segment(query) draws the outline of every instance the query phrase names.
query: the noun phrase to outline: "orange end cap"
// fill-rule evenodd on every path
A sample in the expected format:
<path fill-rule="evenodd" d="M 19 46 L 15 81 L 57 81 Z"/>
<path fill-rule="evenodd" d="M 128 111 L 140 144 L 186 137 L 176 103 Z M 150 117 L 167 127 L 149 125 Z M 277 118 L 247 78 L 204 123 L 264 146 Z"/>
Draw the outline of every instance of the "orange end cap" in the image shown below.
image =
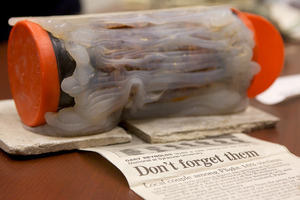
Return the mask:
<path fill-rule="evenodd" d="M 257 38 L 257 45 L 256 52 L 253 53 L 257 55 L 253 60 L 257 62 L 261 65 L 261 70 L 253 79 L 251 85 L 248 89 L 248 97 L 252 98 L 261 93 L 271 86 L 272 84 L 280 74 L 283 68 L 284 62 L 284 44 L 281 36 L 277 29 L 269 21 L 264 18 L 260 16 L 248 13 L 244 13 L 247 17 L 252 23 L 255 29 L 255 34 Z"/>
<path fill-rule="evenodd" d="M 254 33 L 254 38 L 256 45 L 253 51 L 253 56 L 252 60 L 260 64 L 262 70 L 257 74 L 255 75 L 247 92 L 248 97 L 252 98 L 261 93 L 271 86 L 272 84 L 280 74 L 282 70 L 284 63 L 284 44 L 281 36 L 277 29 L 274 26 L 274 25 L 264 18 L 260 16 L 253 14 L 248 13 L 244 13 L 234 9 L 232 9 L 249 29 Z"/>
<path fill-rule="evenodd" d="M 24 124 L 32 127 L 41 125 L 47 123 L 44 116 L 46 112 L 57 112 L 60 95 L 60 89 L 59 78 L 55 54 L 50 38 L 47 32 L 39 25 L 30 21 L 24 20 L 15 24 L 10 33 L 8 44 L 8 66 L 9 80 L 12 94 L 19 115 Z"/>

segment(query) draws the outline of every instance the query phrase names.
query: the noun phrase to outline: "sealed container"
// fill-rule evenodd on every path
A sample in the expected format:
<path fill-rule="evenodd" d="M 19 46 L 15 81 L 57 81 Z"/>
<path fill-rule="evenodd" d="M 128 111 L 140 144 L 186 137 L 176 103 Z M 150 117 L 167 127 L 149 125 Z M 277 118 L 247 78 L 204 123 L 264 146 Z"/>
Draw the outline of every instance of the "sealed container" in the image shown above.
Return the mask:
<path fill-rule="evenodd" d="M 30 130 L 49 135 L 69 136 L 93 134 L 108 131 L 117 125 L 123 119 L 222 114 L 238 112 L 244 110 L 248 104 L 248 100 L 268 88 L 280 73 L 283 62 L 283 43 L 280 35 L 271 23 L 258 16 L 241 12 L 225 7 L 195 7 L 163 10 L 90 15 L 23 18 L 11 18 L 9 22 L 13 27 L 10 35 L 8 47 L 8 60 L 9 76 L 12 94 L 19 114 L 23 122 Z"/>

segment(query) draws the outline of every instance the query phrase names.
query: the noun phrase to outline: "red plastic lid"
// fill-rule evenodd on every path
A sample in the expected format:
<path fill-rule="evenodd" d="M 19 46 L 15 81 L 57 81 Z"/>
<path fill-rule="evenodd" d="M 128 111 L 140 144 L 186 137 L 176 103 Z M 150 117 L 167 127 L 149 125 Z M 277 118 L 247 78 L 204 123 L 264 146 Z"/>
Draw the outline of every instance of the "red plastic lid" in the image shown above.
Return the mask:
<path fill-rule="evenodd" d="M 247 13 L 243 13 L 237 10 L 231 9 L 235 12 L 248 28 L 254 32 L 254 37 L 256 44 L 255 48 L 253 50 L 254 54 L 252 60 L 258 62 L 261 67 L 261 71 L 256 75 L 255 75 L 247 92 L 248 97 L 252 98 L 266 90 L 269 86 L 270 87 L 275 80 L 280 74 L 282 70 L 284 63 L 284 44 L 281 36 L 277 29 L 272 25 L 269 21 L 262 17 L 254 14 Z"/>
<path fill-rule="evenodd" d="M 38 126 L 46 123 L 44 116 L 46 112 L 56 112 L 58 108 L 60 93 L 59 79 L 55 54 L 48 34 L 42 27 L 35 23 L 25 20 L 15 24 L 11 31 L 8 43 L 8 69 L 11 91 L 20 117 L 23 123 L 29 126 Z"/>

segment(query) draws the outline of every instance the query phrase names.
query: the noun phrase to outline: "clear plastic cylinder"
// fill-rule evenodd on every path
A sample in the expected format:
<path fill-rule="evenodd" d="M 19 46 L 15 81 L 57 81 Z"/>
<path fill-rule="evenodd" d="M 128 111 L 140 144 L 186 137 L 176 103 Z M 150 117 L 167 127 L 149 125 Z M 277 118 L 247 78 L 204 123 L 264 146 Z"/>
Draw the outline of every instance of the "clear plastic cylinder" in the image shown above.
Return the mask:
<path fill-rule="evenodd" d="M 28 18 L 29 20 L 39 24 L 54 36 L 62 40 L 67 51 L 77 64 L 73 75 L 64 79 L 61 84 L 61 89 L 75 99 L 75 106 L 63 108 L 54 113 L 48 112 L 45 116 L 47 124 L 29 129 L 49 135 L 73 136 L 100 133 L 112 129 L 123 119 L 138 119 L 164 117 L 223 114 L 239 112 L 245 109 L 248 104 L 247 90 L 254 76 L 260 69 L 258 63 L 251 61 L 255 44 L 252 33 L 232 11 L 229 7 L 213 7 L 209 8 L 195 7 L 152 11 L 104 14 L 69 17 Z"/>

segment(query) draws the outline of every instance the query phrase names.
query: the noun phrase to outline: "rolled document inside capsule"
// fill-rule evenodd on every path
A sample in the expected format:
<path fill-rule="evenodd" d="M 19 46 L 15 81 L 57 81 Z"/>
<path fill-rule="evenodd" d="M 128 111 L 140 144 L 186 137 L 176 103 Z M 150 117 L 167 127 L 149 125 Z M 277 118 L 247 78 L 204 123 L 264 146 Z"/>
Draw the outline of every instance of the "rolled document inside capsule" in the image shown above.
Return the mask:
<path fill-rule="evenodd" d="M 274 27 L 264 19 L 254 15 L 242 13 L 227 7 L 195 7 L 137 12 L 114 13 L 91 15 L 20 18 L 13 18 L 8 22 L 13 25 L 8 44 L 8 67 L 11 90 L 20 118 L 29 130 L 52 136 L 73 136 L 94 134 L 109 131 L 123 119 L 141 119 L 159 117 L 191 116 L 234 113 L 244 110 L 248 104 L 248 99 L 268 88 L 279 74 L 283 63 L 283 45 L 280 35 Z M 266 32 L 257 26 L 266 27 L 266 23 L 270 27 Z M 264 35 L 275 35 L 270 39 Z M 263 46 L 268 41 L 268 47 Z"/>

